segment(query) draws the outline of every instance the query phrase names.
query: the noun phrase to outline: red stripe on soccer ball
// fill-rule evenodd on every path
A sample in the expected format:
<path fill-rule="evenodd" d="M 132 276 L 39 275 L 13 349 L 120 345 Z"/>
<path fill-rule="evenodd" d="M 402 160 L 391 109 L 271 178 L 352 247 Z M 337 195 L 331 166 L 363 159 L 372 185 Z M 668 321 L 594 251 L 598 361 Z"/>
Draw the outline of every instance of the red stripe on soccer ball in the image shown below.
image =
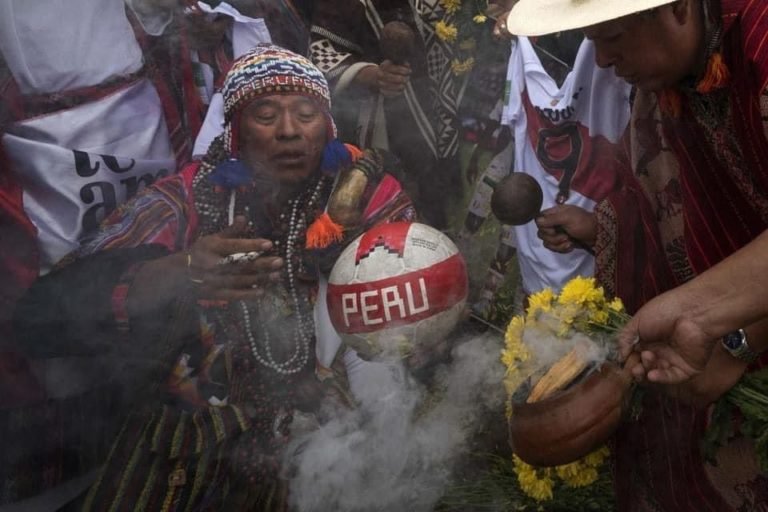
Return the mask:
<path fill-rule="evenodd" d="M 412 223 L 408 222 L 396 222 L 377 225 L 363 234 L 358 245 L 355 257 L 355 263 L 357 264 L 364 258 L 374 251 L 376 247 L 384 247 L 391 253 L 403 257 L 407 239 L 407 235 Z"/>
<path fill-rule="evenodd" d="M 449 309 L 466 298 L 468 288 L 466 265 L 460 254 L 456 254 L 430 267 L 388 278 L 370 282 L 341 285 L 329 284 L 327 298 L 328 308 L 333 325 L 339 333 L 347 334 L 368 333 L 403 325 L 411 324 Z"/>

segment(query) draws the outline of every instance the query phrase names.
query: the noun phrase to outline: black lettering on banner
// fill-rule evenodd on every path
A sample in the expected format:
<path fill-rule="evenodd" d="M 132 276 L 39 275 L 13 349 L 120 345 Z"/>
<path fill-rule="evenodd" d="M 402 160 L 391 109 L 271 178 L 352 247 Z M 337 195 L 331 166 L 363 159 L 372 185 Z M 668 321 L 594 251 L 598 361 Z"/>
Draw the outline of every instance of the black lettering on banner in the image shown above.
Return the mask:
<path fill-rule="evenodd" d="M 566 122 L 560 125 L 542 129 L 538 133 L 538 142 L 536 150 L 537 158 L 543 166 L 553 170 L 561 170 L 563 174 L 558 185 L 557 203 L 562 205 L 569 196 L 570 185 L 579 164 L 583 145 L 578 126 L 575 122 Z M 560 148 L 567 147 L 570 151 L 563 157 L 562 152 L 550 153 L 550 149 L 554 146 Z"/>
<path fill-rule="evenodd" d="M 121 167 L 116 157 L 111 155 L 100 155 L 106 166 L 112 171 L 119 174 L 126 172 L 130 170 L 134 167 L 136 163 L 134 159 L 130 159 L 130 164 L 126 167 Z"/>
<path fill-rule="evenodd" d="M 80 191 L 80 199 L 87 205 L 94 203 L 97 199 L 97 195 L 93 189 L 98 189 L 101 201 L 92 205 L 83 215 L 82 220 L 82 229 L 84 233 L 95 231 L 102 220 L 117 207 L 115 189 L 111 183 L 101 181 L 86 184 Z"/>
<path fill-rule="evenodd" d="M 91 166 L 90 155 L 89 153 L 77 150 L 73 150 L 75 165 L 75 169 L 78 175 L 85 178 L 91 177 L 97 173 L 100 167 L 100 162 L 96 161 L 94 167 Z"/>
<path fill-rule="evenodd" d="M 93 166 L 91 162 L 92 154 L 78 150 L 73 150 L 75 165 L 75 169 L 78 175 L 85 178 L 92 177 L 99 171 L 101 163 L 98 159 L 94 158 Z M 123 173 L 133 169 L 136 163 L 135 159 L 131 159 L 127 166 L 123 167 L 115 156 L 109 155 L 98 155 L 104 163 L 108 169 L 117 174 Z"/>

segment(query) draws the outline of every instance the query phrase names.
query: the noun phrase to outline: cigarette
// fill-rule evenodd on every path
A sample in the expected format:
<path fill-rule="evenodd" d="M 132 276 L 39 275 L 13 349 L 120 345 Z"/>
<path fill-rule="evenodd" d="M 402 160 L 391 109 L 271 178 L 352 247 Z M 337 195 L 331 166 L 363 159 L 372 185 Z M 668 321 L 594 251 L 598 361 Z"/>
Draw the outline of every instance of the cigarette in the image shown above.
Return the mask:
<path fill-rule="evenodd" d="M 255 251 L 247 252 L 233 253 L 222 259 L 217 263 L 221 265 L 240 264 L 250 262 L 256 260 L 263 253 Z"/>

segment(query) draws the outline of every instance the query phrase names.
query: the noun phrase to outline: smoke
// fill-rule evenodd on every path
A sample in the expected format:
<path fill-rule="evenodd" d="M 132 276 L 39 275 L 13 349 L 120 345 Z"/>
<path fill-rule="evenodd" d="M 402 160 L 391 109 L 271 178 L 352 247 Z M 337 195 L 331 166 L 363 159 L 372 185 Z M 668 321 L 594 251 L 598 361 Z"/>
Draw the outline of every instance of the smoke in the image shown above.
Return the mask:
<path fill-rule="evenodd" d="M 609 335 L 604 333 L 593 333 L 589 335 L 579 332 L 575 332 L 565 337 L 558 337 L 553 332 L 553 328 L 546 323 L 551 320 L 551 324 L 556 326 L 559 321 L 554 317 L 546 315 L 541 315 L 540 320 L 544 325 L 541 327 L 533 325 L 527 325 L 523 333 L 522 341 L 531 351 L 533 356 L 526 364 L 525 373 L 532 376 L 534 380 L 543 375 L 549 368 L 573 349 L 578 347 L 578 354 L 586 363 L 588 370 L 581 377 L 582 379 L 601 366 L 605 362 L 616 357 L 616 344 L 611 340 Z"/>
<path fill-rule="evenodd" d="M 500 341 L 484 335 L 462 343 L 453 350 L 451 364 L 440 367 L 435 373 L 432 393 L 411 379 L 402 366 L 371 363 L 360 380 L 356 394 L 360 406 L 352 410 L 346 410 L 316 430 L 295 437 L 287 452 L 292 504 L 299 511 L 430 511 L 446 488 L 457 460 L 467 451 L 469 437 L 480 425 L 483 413 L 500 407 L 503 402 L 503 368 L 499 360 Z"/>

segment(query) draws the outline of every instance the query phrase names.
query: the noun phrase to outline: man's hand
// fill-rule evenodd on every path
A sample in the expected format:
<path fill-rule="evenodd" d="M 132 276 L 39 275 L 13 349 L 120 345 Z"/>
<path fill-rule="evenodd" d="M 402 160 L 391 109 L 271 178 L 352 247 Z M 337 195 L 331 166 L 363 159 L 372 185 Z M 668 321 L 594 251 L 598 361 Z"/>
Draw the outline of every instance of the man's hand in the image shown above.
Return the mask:
<path fill-rule="evenodd" d="M 249 300 L 264 294 L 263 286 L 281 278 L 281 270 L 284 264 L 282 258 L 267 255 L 273 246 L 270 240 L 242 238 L 247 230 L 245 217 L 236 217 L 233 224 L 219 233 L 202 237 L 196 241 L 188 251 L 174 254 L 145 263 L 136 274 L 128 294 L 126 304 L 131 316 L 143 314 L 190 292 L 190 286 L 196 297 L 215 300 Z M 259 253 L 259 257 L 242 259 L 239 263 L 221 264 L 227 257 L 237 253 Z"/>
<path fill-rule="evenodd" d="M 280 279 L 283 260 L 279 257 L 264 255 L 273 248 L 272 241 L 261 239 L 253 239 L 241 238 L 247 230 L 245 217 L 236 217 L 233 224 L 219 233 L 200 238 L 189 250 L 188 269 L 190 281 L 199 284 L 199 297 L 222 300 L 248 300 L 263 293 L 263 285 Z M 233 254 L 256 253 L 262 254 L 251 261 L 239 263 L 220 264 L 224 259 Z"/>
<path fill-rule="evenodd" d="M 639 310 L 619 336 L 621 353 L 625 358 L 631 351 L 639 351 L 643 359 L 642 368 L 637 368 L 637 377 L 664 384 L 679 384 L 702 373 L 709 362 L 712 351 L 724 334 L 739 328 L 745 328 L 753 350 L 759 353 L 768 350 L 768 316 L 765 297 L 767 269 L 765 254 L 768 249 L 768 231 L 735 253 L 685 284 L 656 297 Z"/>
<path fill-rule="evenodd" d="M 545 247 L 555 252 L 568 253 L 574 249 L 576 241 L 588 247 L 594 247 L 597 233 L 597 220 L 594 214 L 574 205 L 558 205 L 542 211 L 535 221 L 539 229 L 538 236 L 543 242 Z"/>
<path fill-rule="evenodd" d="M 411 70 L 410 65 L 398 65 L 388 60 L 384 60 L 378 67 L 377 82 L 379 91 L 386 97 L 392 97 L 401 94 L 404 90 L 410 78 Z"/>
<path fill-rule="evenodd" d="M 624 359 L 633 351 L 640 352 L 641 364 L 632 367 L 633 376 L 638 380 L 661 384 L 679 384 L 699 375 L 705 368 L 708 363 L 717 337 L 705 331 L 692 320 L 680 313 L 689 310 L 689 300 L 695 300 L 683 292 L 674 290 L 654 298 L 639 310 L 620 333 L 618 337 L 621 355 Z"/>
<path fill-rule="evenodd" d="M 356 77 L 357 82 L 379 92 L 386 97 L 393 97 L 402 94 L 410 78 L 411 70 L 410 65 L 397 65 L 388 60 L 384 60 L 381 64 L 368 66 L 359 71 Z"/>
<path fill-rule="evenodd" d="M 663 386 L 664 391 L 675 398 L 698 408 L 703 408 L 716 401 L 724 394 L 737 384 L 743 375 L 748 364 L 737 359 L 720 346 L 715 346 L 712 355 L 702 373 L 680 384 Z"/>

